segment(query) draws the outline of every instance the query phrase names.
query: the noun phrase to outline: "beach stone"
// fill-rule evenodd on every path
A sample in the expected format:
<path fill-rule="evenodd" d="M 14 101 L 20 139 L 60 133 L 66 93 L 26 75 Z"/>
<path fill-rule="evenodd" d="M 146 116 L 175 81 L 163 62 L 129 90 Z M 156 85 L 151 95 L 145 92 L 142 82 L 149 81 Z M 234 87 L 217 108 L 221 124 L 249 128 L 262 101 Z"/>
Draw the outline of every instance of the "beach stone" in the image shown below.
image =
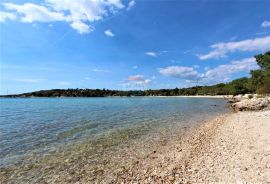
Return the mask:
<path fill-rule="evenodd" d="M 261 110 L 265 108 L 270 107 L 270 101 L 269 97 L 264 97 L 266 98 L 257 98 L 247 99 L 243 99 L 238 102 L 236 102 L 232 104 L 232 108 L 236 111 L 246 111 L 257 110 Z"/>
<path fill-rule="evenodd" d="M 174 181 L 176 179 L 172 176 L 169 176 L 168 179 L 170 181 Z"/>

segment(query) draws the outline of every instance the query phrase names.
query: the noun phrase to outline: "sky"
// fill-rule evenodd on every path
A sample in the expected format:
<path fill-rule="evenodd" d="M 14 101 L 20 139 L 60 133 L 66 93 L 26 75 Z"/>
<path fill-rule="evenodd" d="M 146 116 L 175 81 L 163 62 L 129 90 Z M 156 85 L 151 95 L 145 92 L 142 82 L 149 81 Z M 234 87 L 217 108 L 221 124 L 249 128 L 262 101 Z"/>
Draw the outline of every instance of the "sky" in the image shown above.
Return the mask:
<path fill-rule="evenodd" d="M 198 85 L 210 85 L 222 82 L 227 82 L 240 77 L 249 77 L 249 71 L 258 68 L 253 56 L 270 50 L 270 1 L 221 1 L 139 0 L 37 0 L 0 0 L 0 76 L 1 84 L 0 95 L 13 94 L 46 89 L 89 88 L 93 89 L 100 88 L 125 90 L 138 89 L 183 88 Z"/>

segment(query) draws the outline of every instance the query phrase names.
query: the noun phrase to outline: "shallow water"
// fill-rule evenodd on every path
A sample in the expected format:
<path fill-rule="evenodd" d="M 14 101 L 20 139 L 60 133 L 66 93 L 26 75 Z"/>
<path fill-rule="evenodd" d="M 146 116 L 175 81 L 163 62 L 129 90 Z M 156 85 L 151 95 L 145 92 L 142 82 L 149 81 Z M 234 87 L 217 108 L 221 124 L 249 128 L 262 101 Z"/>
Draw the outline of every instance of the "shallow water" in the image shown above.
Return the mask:
<path fill-rule="evenodd" d="M 64 157 L 74 153 L 74 149 L 79 150 L 81 154 L 87 149 L 88 155 L 92 155 L 94 160 L 95 156 L 106 148 L 123 149 L 123 141 L 126 145 L 135 140 L 140 140 L 141 137 L 151 138 L 151 136 L 158 133 L 162 130 L 172 130 L 197 123 L 228 111 L 226 101 L 222 99 L 192 98 L 158 98 L 148 97 L 118 98 L 113 98 L 19 98 L 15 99 L 1 98 L 0 129 L 0 168 L 6 168 L 11 167 L 15 164 L 26 165 L 37 160 L 64 150 Z"/>

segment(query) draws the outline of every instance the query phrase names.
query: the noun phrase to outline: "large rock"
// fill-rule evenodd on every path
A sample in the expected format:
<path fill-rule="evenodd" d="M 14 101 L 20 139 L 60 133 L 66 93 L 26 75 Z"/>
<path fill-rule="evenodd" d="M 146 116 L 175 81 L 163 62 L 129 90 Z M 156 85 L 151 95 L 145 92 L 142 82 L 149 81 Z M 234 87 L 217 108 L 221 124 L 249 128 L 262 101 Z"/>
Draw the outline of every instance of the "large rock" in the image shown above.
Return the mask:
<path fill-rule="evenodd" d="M 266 108 L 270 108 L 270 97 L 265 97 L 267 98 L 257 98 L 247 99 L 243 99 L 238 102 L 232 104 L 232 108 L 237 111 L 241 111 L 256 110 L 261 110 Z"/>

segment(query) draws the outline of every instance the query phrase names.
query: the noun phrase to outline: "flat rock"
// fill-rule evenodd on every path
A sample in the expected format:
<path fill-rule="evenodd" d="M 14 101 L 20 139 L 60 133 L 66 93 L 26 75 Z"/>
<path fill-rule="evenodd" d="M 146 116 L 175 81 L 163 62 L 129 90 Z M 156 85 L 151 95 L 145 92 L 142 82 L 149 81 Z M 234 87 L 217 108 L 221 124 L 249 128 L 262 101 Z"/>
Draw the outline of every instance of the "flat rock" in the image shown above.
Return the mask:
<path fill-rule="evenodd" d="M 238 111 L 261 110 L 270 107 L 270 97 L 266 97 L 264 98 L 259 98 L 245 99 L 241 99 L 240 101 L 233 103 L 232 104 L 232 108 L 237 111 Z"/>

